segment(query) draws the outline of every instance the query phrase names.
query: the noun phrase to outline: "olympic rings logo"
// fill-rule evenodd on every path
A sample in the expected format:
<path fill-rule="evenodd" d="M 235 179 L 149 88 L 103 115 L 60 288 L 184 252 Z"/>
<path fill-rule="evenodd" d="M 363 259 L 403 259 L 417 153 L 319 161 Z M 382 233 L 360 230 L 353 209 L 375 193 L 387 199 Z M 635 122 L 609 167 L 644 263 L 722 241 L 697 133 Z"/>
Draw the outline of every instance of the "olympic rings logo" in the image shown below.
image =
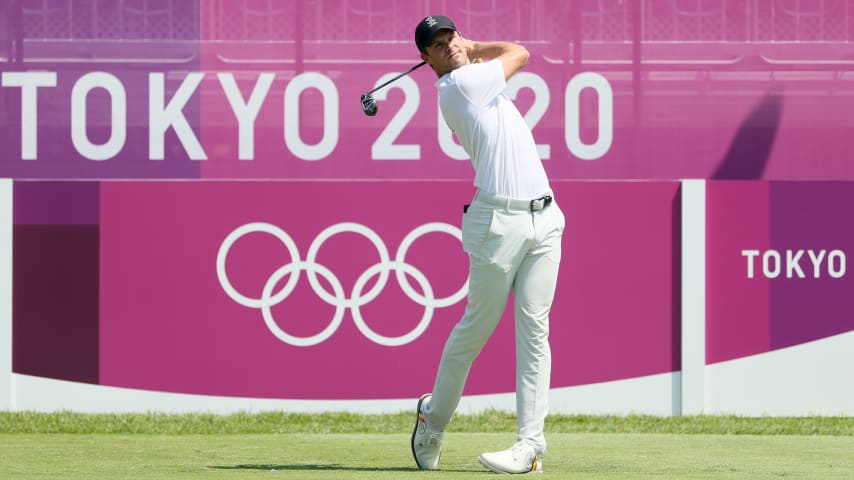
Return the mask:
<path fill-rule="evenodd" d="M 336 332 L 343 320 L 345 311 L 350 308 L 355 325 L 364 336 L 376 344 L 390 347 L 408 344 L 418 338 L 428 327 L 435 309 L 454 305 L 468 294 L 468 277 L 460 289 L 446 297 L 436 299 L 432 286 L 424 274 L 406 261 L 406 254 L 413 243 L 423 235 L 434 232 L 450 234 L 462 242 L 462 231 L 449 224 L 437 222 L 424 224 L 414 229 L 405 236 L 392 260 L 384 242 L 376 232 L 361 224 L 349 222 L 335 224 L 322 231 L 309 246 L 306 259 L 302 260 L 294 240 L 282 229 L 269 223 L 257 222 L 240 226 L 225 237 L 218 251 L 216 261 L 217 276 L 221 286 L 231 299 L 243 306 L 260 310 L 267 327 L 279 340 L 291 345 L 305 347 L 316 345 L 324 341 Z M 281 266 L 267 278 L 259 298 L 246 296 L 235 289 L 226 272 L 226 260 L 231 247 L 243 236 L 257 232 L 272 235 L 286 247 L 291 258 L 291 262 Z M 381 335 L 369 327 L 362 316 L 360 309 L 378 296 L 385 286 L 391 271 L 395 273 L 396 280 L 409 299 L 424 307 L 424 312 L 419 323 L 408 333 L 395 337 Z M 286 299 L 294 290 L 303 270 L 315 294 L 326 303 L 336 308 L 333 317 L 328 326 L 315 335 L 304 337 L 292 335 L 281 329 L 273 317 L 271 309 Z M 360 234 L 372 242 L 379 256 L 379 262 L 366 269 L 357 279 L 349 296 L 345 295 L 342 284 L 329 268 L 316 262 L 318 253 L 324 242 L 334 235 L 348 232 Z M 411 276 L 419 285 L 423 294 L 415 291 L 406 276 Z M 378 275 L 377 283 L 369 290 L 363 293 L 368 281 Z M 331 286 L 332 292 L 327 291 L 318 279 L 318 274 Z M 274 292 L 275 287 L 285 276 L 289 277 L 280 290 Z"/>

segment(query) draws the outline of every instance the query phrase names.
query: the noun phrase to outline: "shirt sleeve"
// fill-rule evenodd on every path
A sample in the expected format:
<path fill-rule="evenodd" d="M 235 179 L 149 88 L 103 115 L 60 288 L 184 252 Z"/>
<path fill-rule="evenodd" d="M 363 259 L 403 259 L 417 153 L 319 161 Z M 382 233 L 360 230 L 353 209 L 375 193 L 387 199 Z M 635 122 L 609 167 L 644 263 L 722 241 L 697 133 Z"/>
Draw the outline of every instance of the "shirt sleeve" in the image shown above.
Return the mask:
<path fill-rule="evenodd" d="M 452 72 L 456 82 L 464 96 L 474 105 L 485 105 L 489 103 L 504 91 L 506 87 L 506 81 L 503 66 L 498 58 L 487 62 L 468 65 L 457 69 Z"/>

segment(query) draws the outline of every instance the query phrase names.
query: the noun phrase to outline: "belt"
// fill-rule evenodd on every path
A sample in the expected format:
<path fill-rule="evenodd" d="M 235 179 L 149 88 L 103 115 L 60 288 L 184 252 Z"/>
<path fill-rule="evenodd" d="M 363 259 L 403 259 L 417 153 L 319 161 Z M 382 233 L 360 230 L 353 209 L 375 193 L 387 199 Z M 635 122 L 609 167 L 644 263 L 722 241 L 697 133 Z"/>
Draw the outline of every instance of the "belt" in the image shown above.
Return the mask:
<path fill-rule="evenodd" d="M 553 199 L 552 194 L 547 194 L 541 197 L 531 200 L 519 200 L 493 195 L 483 191 L 478 191 L 476 195 L 476 199 L 492 205 L 514 210 L 538 211 L 544 209 L 552 203 Z M 468 209 L 464 208 L 464 211 Z"/>

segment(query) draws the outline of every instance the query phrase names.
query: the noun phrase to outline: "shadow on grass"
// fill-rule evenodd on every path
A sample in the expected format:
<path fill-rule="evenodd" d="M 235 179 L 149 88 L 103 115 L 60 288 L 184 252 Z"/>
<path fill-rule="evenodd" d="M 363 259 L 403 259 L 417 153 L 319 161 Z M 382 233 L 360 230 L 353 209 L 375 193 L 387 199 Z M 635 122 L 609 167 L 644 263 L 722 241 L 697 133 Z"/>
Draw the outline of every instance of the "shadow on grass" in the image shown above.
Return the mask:
<path fill-rule="evenodd" d="M 241 465 L 221 466 L 208 466 L 208 468 L 222 470 L 253 470 L 276 471 L 349 471 L 380 472 L 406 472 L 419 471 L 414 467 L 366 467 L 352 466 L 337 464 L 295 464 L 291 465 L 273 464 L 239 464 Z M 469 470 L 444 470 L 442 471 L 469 472 Z"/>

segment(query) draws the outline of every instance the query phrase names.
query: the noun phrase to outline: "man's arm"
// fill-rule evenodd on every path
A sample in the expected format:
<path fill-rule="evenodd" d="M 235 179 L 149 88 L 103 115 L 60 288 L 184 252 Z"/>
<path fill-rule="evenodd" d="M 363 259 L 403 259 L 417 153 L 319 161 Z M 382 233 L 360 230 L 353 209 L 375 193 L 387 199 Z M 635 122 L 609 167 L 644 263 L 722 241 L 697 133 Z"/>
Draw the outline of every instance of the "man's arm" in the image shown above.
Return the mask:
<path fill-rule="evenodd" d="M 526 48 L 519 44 L 507 42 L 478 42 L 466 39 L 465 44 L 468 55 L 471 61 L 475 63 L 482 59 L 499 59 L 504 67 L 505 79 L 508 79 L 514 74 L 526 65 L 530 55 Z"/>

